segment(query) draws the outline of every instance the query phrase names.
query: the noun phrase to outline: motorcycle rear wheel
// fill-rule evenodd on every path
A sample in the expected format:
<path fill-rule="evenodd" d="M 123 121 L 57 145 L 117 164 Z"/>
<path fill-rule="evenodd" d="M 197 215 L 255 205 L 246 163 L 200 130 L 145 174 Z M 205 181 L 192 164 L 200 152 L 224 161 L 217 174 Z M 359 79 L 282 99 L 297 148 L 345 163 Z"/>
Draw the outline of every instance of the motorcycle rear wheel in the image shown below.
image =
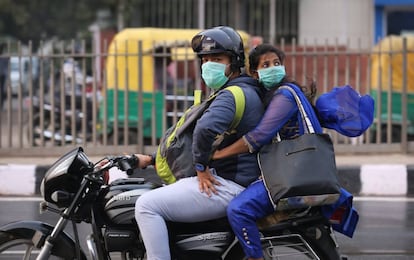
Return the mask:
<path fill-rule="evenodd" d="M 274 239 L 262 241 L 262 249 L 265 260 L 274 260 L 278 259 L 295 260 L 299 260 L 320 259 L 313 250 L 308 247 L 302 242 L 298 241 L 294 241 L 291 239 Z M 237 244 L 224 259 L 229 260 L 235 260 L 233 259 L 247 260 L 247 258 L 244 254 L 240 244 Z"/>
<path fill-rule="evenodd" d="M 262 249 L 265 260 L 284 259 L 306 260 L 311 259 L 319 260 L 322 259 L 347 259 L 340 256 L 335 245 L 327 246 L 331 249 L 327 250 L 319 247 L 310 240 L 301 235 L 292 233 L 293 234 L 282 234 L 271 237 L 264 238 L 262 241 Z"/>
<path fill-rule="evenodd" d="M 315 255 L 309 248 L 302 244 L 293 244 L 286 242 L 286 244 L 280 243 L 266 247 L 263 246 L 264 259 L 266 260 L 281 259 L 298 260 L 321 259 Z"/>

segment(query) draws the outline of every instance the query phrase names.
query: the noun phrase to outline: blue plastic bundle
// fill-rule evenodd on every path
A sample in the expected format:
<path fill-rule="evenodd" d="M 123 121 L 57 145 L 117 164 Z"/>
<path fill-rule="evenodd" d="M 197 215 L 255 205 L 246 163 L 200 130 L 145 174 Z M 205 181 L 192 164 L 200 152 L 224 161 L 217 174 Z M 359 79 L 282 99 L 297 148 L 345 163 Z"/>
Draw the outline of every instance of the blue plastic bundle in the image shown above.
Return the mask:
<path fill-rule="evenodd" d="M 347 84 L 346 86 L 335 87 L 329 92 L 322 94 L 317 100 L 315 105 L 322 127 L 333 129 L 343 135 L 350 137 L 354 137 L 359 136 L 365 132 L 372 124 L 374 115 L 374 100 L 371 96 L 367 95 L 362 96 Z"/>

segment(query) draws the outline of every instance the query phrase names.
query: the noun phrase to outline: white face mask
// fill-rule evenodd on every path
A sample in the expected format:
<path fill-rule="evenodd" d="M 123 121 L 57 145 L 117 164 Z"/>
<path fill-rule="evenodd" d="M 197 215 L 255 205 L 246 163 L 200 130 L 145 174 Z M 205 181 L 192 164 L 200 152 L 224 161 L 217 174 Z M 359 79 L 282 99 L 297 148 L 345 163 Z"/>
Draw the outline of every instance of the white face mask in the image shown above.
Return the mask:
<path fill-rule="evenodd" d="M 201 70 L 202 68 L 202 77 L 205 83 L 208 87 L 213 89 L 215 90 L 220 88 L 228 81 L 228 77 L 225 74 L 226 69 L 227 65 L 225 64 L 214 62 L 207 62 L 202 65 Z"/>

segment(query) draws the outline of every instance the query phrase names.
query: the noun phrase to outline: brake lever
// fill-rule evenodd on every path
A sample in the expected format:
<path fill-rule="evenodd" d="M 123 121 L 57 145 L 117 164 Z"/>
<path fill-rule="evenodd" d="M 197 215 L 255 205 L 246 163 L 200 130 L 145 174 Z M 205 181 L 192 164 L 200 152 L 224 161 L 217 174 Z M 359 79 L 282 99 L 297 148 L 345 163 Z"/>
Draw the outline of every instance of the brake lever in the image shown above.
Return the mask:
<path fill-rule="evenodd" d="M 100 164 L 96 164 L 94 167 L 94 172 L 96 172 L 104 170 L 108 170 L 113 166 L 113 162 L 110 160 L 108 160 L 105 164 L 101 165 Z"/>

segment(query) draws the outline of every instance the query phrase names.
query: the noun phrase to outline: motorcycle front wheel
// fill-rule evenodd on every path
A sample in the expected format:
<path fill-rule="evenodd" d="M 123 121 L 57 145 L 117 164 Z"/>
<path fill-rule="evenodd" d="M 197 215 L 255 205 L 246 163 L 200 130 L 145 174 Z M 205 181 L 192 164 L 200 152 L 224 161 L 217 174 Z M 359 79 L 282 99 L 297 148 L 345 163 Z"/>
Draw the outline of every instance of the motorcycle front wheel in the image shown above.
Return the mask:
<path fill-rule="evenodd" d="M 35 260 L 41 250 L 35 246 L 32 239 L 35 237 L 31 234 L 27 234 L 27 236 L 19 236 L 15 234 L 7 232 L 0 231 L 0 259 L 17 260 L 17 259 L 28 260 Z M 52 260 L 73 260 L 73 257 L 69 257 L 56 256 L 52 250 L 52 256 L 47 259 Z"/>
<path fill-rule="evenodd" d="M 37 255 L 38 255 L 39 251 L 34 245 L 32 239 L 26 238 L 18 237 L 12 234 L 5 232 L 0 232 L 0 259 L 22 259 L 27 260 L 32 259 L 36 259 Z M 61 258 L 52 258 L 55 259 L 63 259 Z"/>

